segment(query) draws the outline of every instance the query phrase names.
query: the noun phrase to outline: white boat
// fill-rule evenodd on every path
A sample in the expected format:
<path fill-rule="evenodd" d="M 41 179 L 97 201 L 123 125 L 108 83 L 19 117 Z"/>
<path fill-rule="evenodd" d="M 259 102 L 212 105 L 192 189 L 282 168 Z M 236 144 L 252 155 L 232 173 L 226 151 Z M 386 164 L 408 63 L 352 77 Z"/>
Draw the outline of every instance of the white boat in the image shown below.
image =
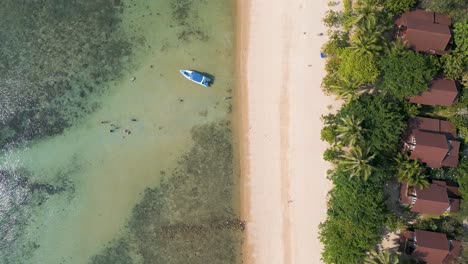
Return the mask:
<path fill-rule="evenodd" d="M 180 70 L 180 72 L 183 76 L 192 81 L 206 87 L 209 87 L 212 81 L 212 79 L 198 72 L 190 70 Z"/>

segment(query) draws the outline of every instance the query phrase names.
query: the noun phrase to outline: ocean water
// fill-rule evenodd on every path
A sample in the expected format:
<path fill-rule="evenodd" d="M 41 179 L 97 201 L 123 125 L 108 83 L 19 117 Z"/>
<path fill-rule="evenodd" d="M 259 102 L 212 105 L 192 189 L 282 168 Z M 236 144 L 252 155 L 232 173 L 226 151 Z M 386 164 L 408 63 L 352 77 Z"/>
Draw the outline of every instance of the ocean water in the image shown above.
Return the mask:
<path fill-rule="evenodd" d="M 0 47 L 0 215 L 0 263 L 236 263 L 243 224 L 238 219 L 236 175 L 233 157 L 230 117 L 232 91 L 234 87 L 234 35 L 233 0 L 1 0 Z M 214 75 L 214 85 L 208 89 L 187 81 L 177 71 L 182 68 L 191 68 Z"/>

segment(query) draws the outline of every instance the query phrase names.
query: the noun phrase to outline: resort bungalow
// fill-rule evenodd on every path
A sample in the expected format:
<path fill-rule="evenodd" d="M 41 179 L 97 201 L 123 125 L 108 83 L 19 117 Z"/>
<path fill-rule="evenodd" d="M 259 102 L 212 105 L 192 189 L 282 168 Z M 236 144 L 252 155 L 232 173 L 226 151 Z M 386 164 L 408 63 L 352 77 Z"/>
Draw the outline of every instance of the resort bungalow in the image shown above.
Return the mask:
<path fill-rule="evenodd" d="M 449 17 L 442 14 L 417 9 L 415 10 L 409 11 L 401 15 L 395 22 L 399 29 L 399 36 L 406 41 L 411 49 L 422 52 L 439 55 L 444 54 L 451 37 L 451 32 L 449 27 L 451 24 L 451 20 Z"/>
<path fill-rule="evenodd" d="M 421 230 L 417 229 L 413 231 L 405 231 L 400 234 L 400 251 L 412 258 L 422 260 L 429 264 L 450 264 L 455 263 L 461 252 L 461 242 L 454 240 L 448 240 L 445 234 Z"/>
<path fill-rule="evenodd" d="M 458 92 L 457 87 L 455 81 L 446 79 L 435 79 L 428 85 L 428 90 L 418 95 L 409 98 L 409 102 L 414 103 L 425 105 L 438 106 L 449 106 L 458 101 Z"/>
<path fill-rule="evenodd" d="M 400 203 L 402 204 L 411 206 L 411 212 L 435 215 L 441 215 L 447 212 L 455 213 L 459 211 L 460 198 L 460 194 L 457 187 L 447 186 L 446 182 L 433 180 L 429 187 L 422 189 L 418 187 L 412 187 L 405 183 L 402 184 L 400 192 Z"/>
<path fill-rule="evenodd" d="M 454 167 L 458 165 L 460 142 L 456 141 L 456 130 L 451 122 L 436 119 L 421 117 L 409 119 L 407 132 L 403 136 L 403 151 L 409 153 L 409 158 L 412 160 L 417 160 L 431 168 L 439 168 L 443 166 Z"/>

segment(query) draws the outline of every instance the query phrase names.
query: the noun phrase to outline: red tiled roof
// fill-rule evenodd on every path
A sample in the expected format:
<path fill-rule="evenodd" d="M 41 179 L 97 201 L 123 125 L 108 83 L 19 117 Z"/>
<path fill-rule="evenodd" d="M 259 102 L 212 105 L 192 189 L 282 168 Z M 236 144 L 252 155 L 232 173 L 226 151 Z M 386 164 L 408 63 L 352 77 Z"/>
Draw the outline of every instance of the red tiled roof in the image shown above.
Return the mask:
<path fill-rule="evenodd" d="M 458 162 L 460 143 L 454 140 L 456 136 L 456 131 L 452 123 L 441 120 L 429 118 L 418 117 L 409 120 L 409 128 L 411 132 L 404 135 L 403 140 L 414 147 L 410 154 L 410 159 L 419 161 L 432 168 L 439 168 L 442 166 L 456 167 Z"/>
<path fill-rule="evenodd" d="M 400 202 L 401 204 L 410 205 L 412 204 L 412 197 L 410 196 L 408 196 L 408 184 L 405 182 L 404 181 L 401 185 L 400 190 Z"/>
<path fill-rule="evenodd" d="M 414 232 L 416 241 L 416 247 L 415 251 L 411 254 L 412 256 L 423 260 L 427 262 L 427 264 L 441 264 L 449 253 L 449 242 L 445 234 L 441 233 L 432 232 L 421 230 L 416 229 Z"/>
<path fill-rule="evenodd" d="M 407 28 L 403 38 L 408 41 L 411 48 L 418 51 L 435 53 L 438 54 L 443 54 L 451 37 L 451 33 L 449 27 L 451 19 L 441 14 L 437 14 L 433 12 L 427 12 L 423 10 L 412 10 L 414 11 L 409 11 L 401 15 L 401 17 L 397 19 L 395 23 L 400 26 L 404 26 Z"/>
<path fill-rule="evenodd" d="M 459 188 L 457 187 L 451 186 L 447 186 L 447 190 L 449 197 L 460 197 L 461 195 L 459 191 Z"/>
<path fill-rule="evenodd" d="M 447 106 L 451 105 L 457 101 L 458 92 L 455 81 L 446 79 L 436 79 L 431 82 L 428 88 L 428 90 L 418 95 L 409 98 L 410 103 L 416 103 L 426 105 L 430 105 L 434 106 L 436 105 Z"/>
<path fill-rule="evenodd" d="M 433 180 L 431 184 L 426 188 L 422 189 L 417 187 L 412 187 L 408 188 L 408 183 L 402 183 L 400 191 L 400 203 L 405 204 L 412 205 L 411 211 L 419 213 L 438 215 L 442 215 L 450 206 L 450 212 L 458 212 L 459 208 L 459 194 L 458 187 L 451 186 L 447 186 L 446 182 L 442 181 Z M 413 198 L 415 202 L 413 205 Z"/>
<path fill-rule="evenodd" d="M 459 154 L 460 146 L 460 142 L 452 140 L 449 140 L 449 144 L 450 146 L 449 151 L 447 154 L 447 155 L 442 162 L 442 166 L 455 167 L 458 165 Z"/>
<path fill-rule="evenodd" d="M 459 212 L 460 205 L 460 201 L 459 199 L 451 198 L 449 199 L 450 207 L 450 211 L 451 213 L 455 213 Z"/>
<path fill-rule="evenodd" d="M 422 117 L 417 117 L 409 119 L 409 128 L 411 129 L 415 129 L 439 133 L 443 133 L 447 134 L 451 136 L 451 140 L 456 138 L 456 130 L 453 124 L 450 122 L 438 119 Z"/>
<path fill-rule="evenodd" d="M 415 129 L 412 133 L 416 140 L 416 145 L 409 158 L 413 160 L 417 160 L 423 163 L 432 168 L 437 168 L 441 167 L 443 161 L 449 149 L 447 140 L 445 135 L 436 133 L 427 132 Z"/>
<path fill-rule="evenodd" d="M 448 242 L 450 242 L 450 251 L 446 258 L 444 259 L 443 264 L 451 264 L 455 263 L 455 260 L 460 256 L 461 250 L 462 249 L 461 246 L 462 246 L 460 241 L 452 240 Z"/>
<path fill-rule="evenodd" d="M 405 254 L 405 247 L 412 247 L 414 242 L 415 247 L 410 256 L 412 257 L 423 260 L 428 264 L 452 264 L 454 260 L 456 260 L 460 254 L 461 250 L 461 242 L 453 240 L 448 240 L 445 234 L 415 229 L 414 232 L 407 230 L 400 233 L 400 246 L 399 250 Z"/>
<path fill-rule="evenodd" d="M 452 22 L 451 21 L 450 17 L 447 16 L 439 13 L 436 13 L 420 9 L 416 9 L 414 10 L 408 11 L 401 15 L 401 17 L 397 19 L 396 24 L 399 25 L 405 25 L 406 27 L 406 18 L 410 18 L 422 21 L 429 23 L 433 23 L 445 25 L 450 26 Z"/>
<path fill-rule="evenodd" d="M 447 191 L 446 183 L 442 181 L 435 181 L 428 187 L 423 189 L 417 188 L 416 189 L 417 198 L 416 202 L 411 209 L 411 211 L 421 213 L 436 215 L 440 215 L 444 213 L 449 206 L 449 201 Z"/>

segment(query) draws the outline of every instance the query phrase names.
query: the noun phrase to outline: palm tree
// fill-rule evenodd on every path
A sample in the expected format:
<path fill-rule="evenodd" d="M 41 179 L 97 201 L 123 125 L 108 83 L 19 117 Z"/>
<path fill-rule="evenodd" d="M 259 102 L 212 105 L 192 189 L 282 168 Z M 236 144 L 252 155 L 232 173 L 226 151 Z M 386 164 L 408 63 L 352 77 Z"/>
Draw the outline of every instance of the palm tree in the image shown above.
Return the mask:
<path fill-rule="evenodd" d="M 341 123 L 340 121 L 337 125 L 337 139 L 341 141 L 344 145 L 351 146 L 355 146 L 360 144 L 364 140 L 363 133 L 367 130 L 361 127 L 362 119 L 356 118 L 352 115 L 348 115 L 340 118 Z"/>
<path fill-rule="evenodd" d="M 362 53 L 366 53 L 374 55 L 381 51 L 382 51 L 382 47 L 380 44 L 380 37 L 374 35 L 356 34 L 351 37 L 351 38 L 353 42 L 350 48 L 358 52 Z"/>
<path fill-rule="evenodd" d="M 381 44 L 384 39 L 383 36 L 384 29 L 378 25 L 376 19 L 366 19 L 365 23 L 358 28 L 351 38 L 352 42 L 351 48 L 359 52 L 374 54 L 374 55 L 383 50 Z"/>
<path fill-rule="evenodd" d="M 386 47 L 385 52 L 390 55 L 402 55 L 409 51 L 408 50 L 406 41 L 402 40 L 401 38 L 397 38 L 396 41 L 392 42 Z"/>
<path fill-rule="evenodd" d="M 342 165 L 344 170 L 351 172 L 350 177 L 360 177 L 364 180 L 368 179 L 374 169 L 375 168 L 371 165 L 371 161 L 375 158 L 375 154 L 370 155 L 370 152 L 368 148 L 363 151 L 359 146 L 355 146 L 357 147 L 352 148 L 343 155 L 341 157 L 339 164 Z"/>
<path fill-rule="evenodd" d="M 377 13 L 381 8 L 382 7 L 378 6 L 375 0 L 357 0 L 353 5 L 353 10 L 356 15 L 357 16 L 349 21 L 348 20 L 347 26 L 355 25 L 360 24 L 365 20 L 372 19 L 376 19 L 377 17 Z"/>
<path fill-rule="evenodd" d="M 397 158 L 395 159 L 397 164 L 397 170 L 398 178 L 400 182 L 407 182 L 409 186 L 413 186 L 422 189 L 429 186 L 429 182 L 423 172 L 423 168 L 420 165 L 416 160 L 410 161 L 406 155 L 398 154 Z"/>
<path fill-rule="evenodd" d="M 357 92 L 358 87 L 362 84 L 355 81 L 353 81 L 349 79 L 341 77 L 339 77 L 339 79 L 338 83 L 334 85 L 330 85 L 331 90 L 335 93 L 338 99 L 345 99 L 348 103 L 350 102 L 357 97 L 358 97 Z"/>
<path fill-rule="evenodd" d="M 364 261 L 365 264 L 399 264 L 400 262 L 397 256 L 394 254 L 387 250 L 380 251 L 378 252 L 374 250 L 372 250 L 369 255 Z"/>

